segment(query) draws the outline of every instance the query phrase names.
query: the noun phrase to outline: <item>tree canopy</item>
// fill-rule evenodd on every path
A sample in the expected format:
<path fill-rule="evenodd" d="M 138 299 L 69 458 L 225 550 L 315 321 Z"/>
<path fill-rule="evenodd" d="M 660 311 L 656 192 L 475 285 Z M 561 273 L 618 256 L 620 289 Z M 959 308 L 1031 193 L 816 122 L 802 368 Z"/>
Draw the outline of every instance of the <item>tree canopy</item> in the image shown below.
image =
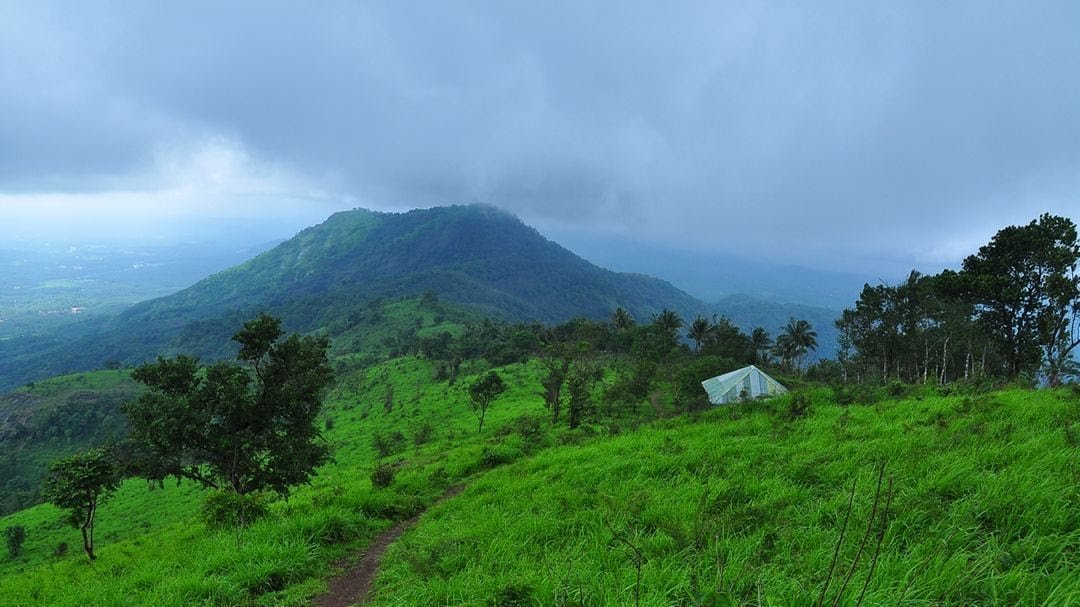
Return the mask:
<path fill-rule="evenodd" d="M 81 529 L 85 552 L 92 561 L 96 558 L 94 551 L 94 527 L 98 506 L 106 501 L 119 486 L 122 480 L 122 476 L 117 465 L 115 454 L 111 449 L 95 448 L 54 462 L 50 467 L 50 475 L 43 484 L 42 494 L 45 499 L 62 509 L 68 510 L 71 524 Z"/>
<path fill-rule="evenodd" d="M 280 320 L 266 314 L 244 324 L 243 328 L 232 338 L 240 344 L 239 363 L 223 362 L 204 367 L 192 356 L 180 355 L 141 366 L 133 372 L 133 377 L 150 388 L 141 397 L 125 406 L 134 448 L 135 467 L 139 474 L 157 482 L 167 477 L 188 478 L 206 486 L 242 494 L 267 489 L 286 495 L 291 486 L 307 482 L 317 467 L 328 459 L 328 449 L 315 422 L 322 405 L 322 394 L 334 377 L 327 357 L 328 341 L 323 338 L 292 335 L 284 339 Z"/>
<path fill-rule="evenodd" d="M 840 360 L 845 369 L 861 377 L 874 376 L 910 381 L 936 379 L 942 382 L 957 378 L 1034 376 L 1042 371 L 1047 382 L 1056 385 L 1068 370 L 1072 352 L 1080 343 L 1080 275 L 1076 272 L 1080 253 L 1075 224 L 1067 218 L 1045 214 L 1026 225 L 1005 227 L 975 253 L 965 259 L 959 272 L 947 270 L 931 277 L 913 271 L 905 282 L 895 286 L 865 286 L 854 308 L 845 311 L 836 326 L 840 329 Z"/>

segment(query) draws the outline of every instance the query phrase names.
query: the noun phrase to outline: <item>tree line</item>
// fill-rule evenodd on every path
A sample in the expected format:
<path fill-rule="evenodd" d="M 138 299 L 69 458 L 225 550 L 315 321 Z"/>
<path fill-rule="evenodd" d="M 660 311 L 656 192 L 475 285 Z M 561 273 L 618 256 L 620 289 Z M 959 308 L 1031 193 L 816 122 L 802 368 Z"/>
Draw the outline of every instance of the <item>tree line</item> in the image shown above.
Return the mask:
<path fill-rule="evenodd" d="M 900 285 L 865 285 L 854 307 L 843 312 L 836 325 L 840 333 L 838 362 L 845 381 L 897 381 L 917 383 L 1027 378 L 1057 385 L 1077 371 L 1071 355 L 1080 342 L 1080 275 L 1076 272 L 1080 253 L 1075 224 L 1068 218 L 1045 214 L 1025 225 L 1004 227 L 976 252 L 964 259 L 960 271 L 946 270 L 933 276 L 914 272 Z"/>

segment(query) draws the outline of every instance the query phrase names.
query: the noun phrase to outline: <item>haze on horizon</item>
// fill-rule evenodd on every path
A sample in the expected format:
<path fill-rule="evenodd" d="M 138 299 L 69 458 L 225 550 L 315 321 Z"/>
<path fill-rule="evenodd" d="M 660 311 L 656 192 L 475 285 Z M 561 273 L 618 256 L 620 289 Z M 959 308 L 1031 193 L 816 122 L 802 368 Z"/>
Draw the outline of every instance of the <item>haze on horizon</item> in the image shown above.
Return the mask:
<path fill-rule="evenodd" d="M 157 235 L 215 221 L 252 226 L 253 233 L 286 237 L 342 208 L 389 210 L 477 202 L 503 207 L 546 232 L 582 242 L 602 238 L 867 273 L 954 264 L 1006 224 L 1025 223 L 1044 211 L 1080 217 L 1080 37 L 1075 35 L 1080 6 L 1067 2 L 989 6 L 984 3 L 737 3 L 691 2 L 651 6 L 628 3 L 444 4 L 322 2 L 298 9 L 282 3 L 66 4 L 0 1 L 0 191 L 6 238 L 42 238 L 54 233 Z"/>

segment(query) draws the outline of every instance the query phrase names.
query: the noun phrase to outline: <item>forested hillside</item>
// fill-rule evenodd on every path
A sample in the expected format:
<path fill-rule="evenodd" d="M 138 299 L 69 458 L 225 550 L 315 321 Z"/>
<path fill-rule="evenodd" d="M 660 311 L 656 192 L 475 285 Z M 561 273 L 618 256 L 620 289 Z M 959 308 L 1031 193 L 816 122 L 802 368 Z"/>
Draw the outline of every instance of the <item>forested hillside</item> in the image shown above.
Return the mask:
<path fill-rule="evenodd" d="M 697 315 L 725 314 L 747 331 L 759 325 L 773 333 L 791 317 L 813 315 L 825 354 L 832 351 L 831 316 L 827 310 L 778 304 L 756 305 L 745 299 L 717 305 L 706 304 L 654 277 L 605 271 L 543 237 L 510 214 L 486 206 L 439 207 L 402 213 L 379 213 L 363 210 L 344 211 L 249 261 L 215 275 L 173 295 L 141 303 L 76 335 L 48 335 L 0 342 L 0 353 L 7 363 L 0 370 L 0 389 L 10 389 L 33 379 L 98 368 L 111 359 L 135 365 L 162 353 L 186 351 L 205 357 L 228 356 L 227 329 L 262 311 L 280 315 L 291 330 L 308 331 L 336 327 L 362 312 L 369 302 L 387 297 L 414 296 L 432 290 L 444 301 L 466 307 L 479 315 L 508 320 L 553 323 L 576 317 L 603 319 L 621 306 L 641 323 L 667 308 L 689 319 Z"/>

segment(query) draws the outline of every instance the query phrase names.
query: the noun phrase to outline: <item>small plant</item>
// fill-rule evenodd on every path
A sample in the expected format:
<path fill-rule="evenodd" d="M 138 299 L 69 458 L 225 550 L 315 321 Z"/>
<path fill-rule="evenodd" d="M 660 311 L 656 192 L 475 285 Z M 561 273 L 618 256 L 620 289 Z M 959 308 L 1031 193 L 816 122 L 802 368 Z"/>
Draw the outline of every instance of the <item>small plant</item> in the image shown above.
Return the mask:
<path fill-rule="evenodd" d="M 416 448 L 431 441 L 434 437 L 435 433 L 435 429 L 430 421 L 424 421 L 415 429 L 413 437 L 413 443 Z"/>
<path fill-rule="evenodd" d="M 203 504 L 201 511 L 201 518 L 208 527 L 216 529 L 233 528 L 242 528 L 266 516 L 269 512 L 266 500 L 262 494 L 241 494 L 230 492 L 215 492 L 210 495 Z"/>
<path fill-rule="evenodd" d="M 391 485 L 395 476 L 395 471 L 392 465 L 386 464 L 381 464 L 373 470 L 371 477 L 371 482 L 373 487 L 381 488 L 385 488 Z"/>
<path fill-rule="evenodd" d="M 533 597 L 533 591 L 529 586 L 512 584 L 502 588 L 498 591 L 490 604 L 493 607 L 530 607 L 535 604 Z"/>
<path fill-rule="evenodd" d="M 53 556 L 59 558 L 64 556 L 68 553 L 69 546 L 67 542 L 60 542 L 56 547 L 53 552 Z"/>
<path fill-rule="evenodd" d="M 375 432 L 372 437 L 372 445 L 379 457 L 387 457 L 399 453 L 405 449 L 406 445 L 406 437 L 399 430 L 392 433 Z"/>
<path fill-rule="evenodd" d="M 5 529 L 3 533 L 8 552 L 11 558 L 17 558 L 22 552 L 23 544 L 26 538 L 26 530 L 24 526 L 18 525 L 14 525 Z"/>
<path fill-rule="evenodd" d="M 790 420 L 800 419 L 809 414 L 811 401 L 809 395 L 804 392 L 796 392 L 792 394 L 785 413 L 786 418 Z"/>

